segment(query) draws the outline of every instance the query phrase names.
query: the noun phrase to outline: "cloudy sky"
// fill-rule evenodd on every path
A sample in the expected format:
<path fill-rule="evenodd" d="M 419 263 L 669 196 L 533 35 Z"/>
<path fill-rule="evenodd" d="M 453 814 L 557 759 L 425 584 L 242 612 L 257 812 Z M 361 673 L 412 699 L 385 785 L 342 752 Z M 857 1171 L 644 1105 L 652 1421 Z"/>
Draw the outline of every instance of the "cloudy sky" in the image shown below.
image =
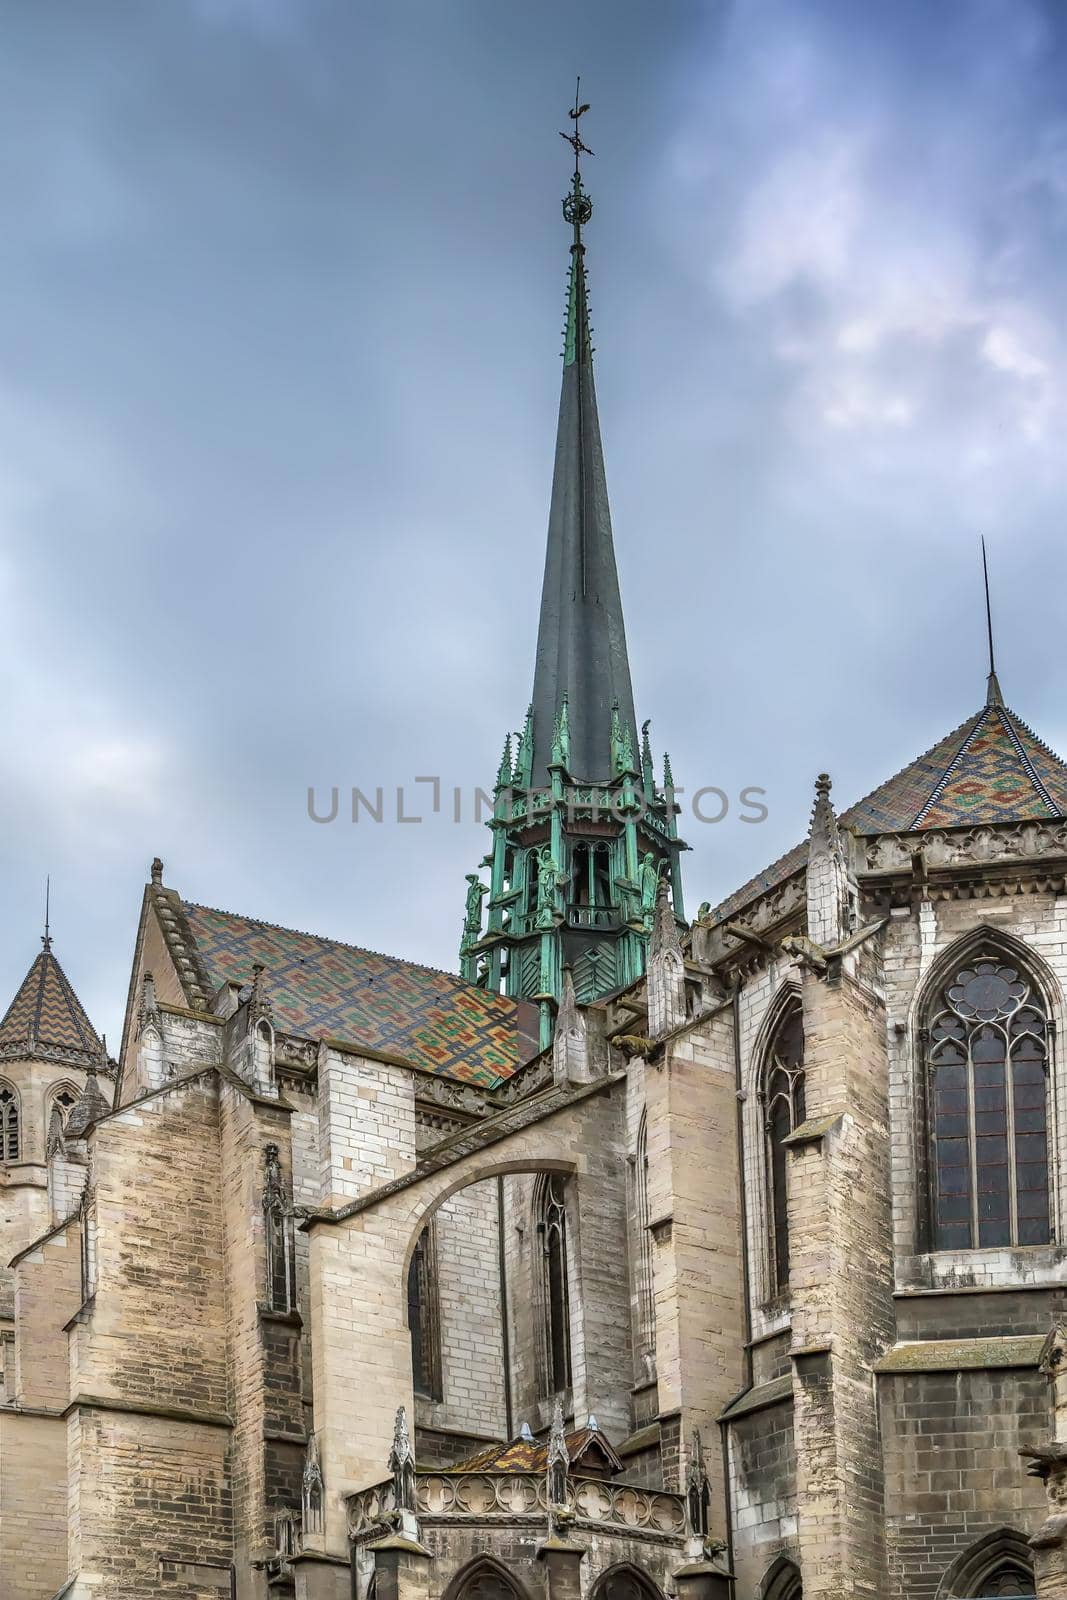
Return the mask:
<path fill-rule="evenodd" d="M 858 7 L 849 0 L 719 0 L 715 3 L 288 0 L 2 0 L 0 16 L 0 650 L 3 656 L 1 1006 L 33 959 L 50 872 L 56 949 L 98 1026 L 118 1035 L 143 880 L 155 852 L 185 897 L 453 967 L 465 884 L 487 842 L 465 797 L 463 822 L 312 824 L 306 789 L 407 787 L 409 813 L 428 810 L 422 774 L 469 795 L 488 782 L 529 696 L 555 422 L 567 239 L 560 212 L 568 155 L 557 134 L 581 70 L 595 215 L 587 235 L 600 402 L 637 703 L 684 785 L 767 789 L 767 822 L 686 823 L 688 909 L 725 892 L 804 834 L 815 773 L 827 767 L 843 807 L 973 712 L 985 689 L 978 534 L 988 538 L 1005 698 L 1055 747 L 1067 752 L 1064 659 L 1067 493 L 1067 16 L 1054 0 L 957 0 Z"/>

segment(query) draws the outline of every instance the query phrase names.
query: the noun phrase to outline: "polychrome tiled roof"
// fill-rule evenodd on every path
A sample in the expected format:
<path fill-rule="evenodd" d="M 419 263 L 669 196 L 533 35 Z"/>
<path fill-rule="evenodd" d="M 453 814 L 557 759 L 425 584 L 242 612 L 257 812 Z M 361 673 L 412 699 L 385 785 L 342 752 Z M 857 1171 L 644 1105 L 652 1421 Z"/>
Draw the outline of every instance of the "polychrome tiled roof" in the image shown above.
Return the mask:
<path fill-rule="evenodd" d="M 510 1442 L 490 1446 L 450 1468 L 454 1472 L 494 1472 L 509 1473 L 542 1472 L 547 1471 L 548 1441 L 520 1435 Z M 565 1435 L 569 1460 L 573 1468 L 579 1468 L 591 1446 L 603 1453 L 603 1464 L 616 1471 L 621 1470 L 622 1464 L 610 1443 L 596 1426 L 587 1426 Z"/>
<path fill-rule="evenodd" d="M 426 1071 L 489 1088 L 509 1076 L 538 1050 L 536 1040 L 528 1033 L 533 1009 L 465 982 L 456 976 L 336 941 L 183 901 L 182 910 L 200 964 L 213 990 L 227 982 L 250 983 L 256 962 L 265 966 L 264 983 L 279 1031 L 299 1036 L 335 1040 L 397 1055 Z"/>
<path fill-rule="evenodd" d="M 8 1053 L 21 1046 L 69 1053 L 76 1058 L 86 1058 L 95 1062 L 101 1056 L 101 1043 L 48 941 L 34 961 L 0 1024 L 0 1047 Z"/>
<path fill-rule="evenodd" d="M 862 835 L 1067 816 L 1067 765 L 1047 747 L 1013 711 L 992 701 L 902 770 L 841 815 L 840 822 Z M 713 920 L 721 921 L 804 866 L 808 848 L 805 840 L 716 907 Z"/>

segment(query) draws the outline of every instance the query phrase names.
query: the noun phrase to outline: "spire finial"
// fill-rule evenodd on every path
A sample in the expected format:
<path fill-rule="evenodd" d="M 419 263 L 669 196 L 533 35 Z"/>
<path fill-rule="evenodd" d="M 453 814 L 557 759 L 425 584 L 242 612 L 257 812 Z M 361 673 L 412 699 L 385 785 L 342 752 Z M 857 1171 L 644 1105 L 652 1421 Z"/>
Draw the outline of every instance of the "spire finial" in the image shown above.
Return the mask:
<path fill-rule="evenodd" d="M 565 334 L 564 365 L 568 366 L 577 361 L 587 360 L 590 352 L 589 330 L 581 229 L 592 217 L 592 202 L 583 190 L 580 167 L 580 154 L 594 154 L 581 139 L 579 131 L 580 119 L 590 108 L 588 103 L 580 103 L 580 77 L 577 82 L 575 104 L 568 114 L 573 122 L 573 132 L 560 134 L 574 148 L 575 162 L 571 189 L 563 201 L 564 218 L 573 228 L 573 236 Z"/>
<path fill-rule="evenodd" d="M 1003 699 L 996 672 L 995 665 L 989 582 L 985 537 L 981 536 L 981 541 L 989 662 L 989 670 L 987 682 L 987 705 L 1004 705 Z"/>
<path fill-rule="evenodd" d="M 50 875 L 46 875 L 46 900 L 44 926 L 44 933 L 42 939 L 43 947 L 45 951 L 51 951 L 50 920 Z"/>

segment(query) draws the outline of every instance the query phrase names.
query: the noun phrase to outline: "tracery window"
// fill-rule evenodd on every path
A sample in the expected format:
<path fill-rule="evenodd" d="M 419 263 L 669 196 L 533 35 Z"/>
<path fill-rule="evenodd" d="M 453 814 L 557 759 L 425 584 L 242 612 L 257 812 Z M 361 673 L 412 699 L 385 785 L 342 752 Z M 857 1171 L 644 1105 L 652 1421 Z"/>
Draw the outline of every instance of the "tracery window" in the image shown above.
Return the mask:
<path fill-rule="evenodd" d="M 1036 1600 L 1033 1574 L 1021 1572 L 1013 1566 L 1006 1566 L 984 1579 L 981 1594 L 976 1600 L 997 1600 L 997 1597 L 1024 1597 L 1024 1600 Z"/>
<path fill-rule="evenodd" d="M 561 1174 L 545 1174 L 538 1178 L 535 1194 L 536 1229 L 540 1247 L 540 1287 L 542 1392 L 549 1397 L 568 1389 L 571 1383 L 570 1322 L 568 1282 L 566 1203 L 564 1179 Z"/>
<path fill-rule="evenodd" d="M 934 1249 L 968 1249 L 990 1246 L 1043 1244 L 1050 1240 L 1047 1108 L 1049 1025 L 1045 1004 L 1036 985 L 1016 960 L 987 949 L 960 966 L 932 1000 L 925 1033 L 931 1154 L 931 1236 Z"/>
<path fill-rule="evenodd" d="M 764 1116 L 772 1288 L 778 1292 L 788 1287 L 790 1250 L 787 1196 L 787 1137 L 805 1120 L 804 1057 L 804 1039 L 802 1013 L 799 1001 L 789 1003 L 779 1019 L 767 1046 L 761 1088 Z"/>
<path fill-rule="evenodd" d="M 20 1121 L 18 1096 L 13 1086 L 0 1079 L 0 1162 L 14 1162 L 19 1159 L 20 1147 Z"/>
<path fill-rule="evenodd" d="M 53 1109 L 58 1109 L 62 1121 L 65 1126 L 69 1112 L 75 1103 L 76 1095 L 73 1089 L 65 1084 L 63 1084 L 49 1094 L 46 1110 L 45 1126 L 48 1127 Z"/>
<path fill-rule="evenodd" d="M 407 1289 L 408 1319 L 411 1344 L 414 1389 L 417 1394 L 436 1401 L 443 1397 L 436 1236 L 435 1222 L 432 1218 L 420 1235 L 414 1249 L 409 1267 Z"/>

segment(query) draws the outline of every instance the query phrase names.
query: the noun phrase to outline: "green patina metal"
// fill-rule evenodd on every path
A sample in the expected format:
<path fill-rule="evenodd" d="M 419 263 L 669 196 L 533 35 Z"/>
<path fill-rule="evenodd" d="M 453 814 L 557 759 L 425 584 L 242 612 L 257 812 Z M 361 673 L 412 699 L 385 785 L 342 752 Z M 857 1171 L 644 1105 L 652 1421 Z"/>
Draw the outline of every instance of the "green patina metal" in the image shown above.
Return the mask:
<path fill-rule="evenodd" d="M 669 759 L 664 756 L 664 783 L 657 786 L 648 723 L 637 734 L 594 388 L 582 230 L 593 211 L 582 185 L 579 156 L 587 151 L 576 132 L 583 109 L 575 103 L 573 135 L 564 135 L 575 150 L 575 171 L 562 211 L 573 232 L 568 283 L 563 377 L 533 697 L 521 731 L 506 739 L 495 785 L 490 849 L 481 864 L 491 874 L 483 929 L 481 883 L 470 874 L 460 956 L 463 977 L 495 991 L 540 1003 L 542 1045 L 549 1044 L 565 966 L 571 969 L 578 1001 L 587 1002 L 631 983 L 642 975 L 658 882 L 666 874 L 679 921 L 683 914 L 675 801 Z"/>

